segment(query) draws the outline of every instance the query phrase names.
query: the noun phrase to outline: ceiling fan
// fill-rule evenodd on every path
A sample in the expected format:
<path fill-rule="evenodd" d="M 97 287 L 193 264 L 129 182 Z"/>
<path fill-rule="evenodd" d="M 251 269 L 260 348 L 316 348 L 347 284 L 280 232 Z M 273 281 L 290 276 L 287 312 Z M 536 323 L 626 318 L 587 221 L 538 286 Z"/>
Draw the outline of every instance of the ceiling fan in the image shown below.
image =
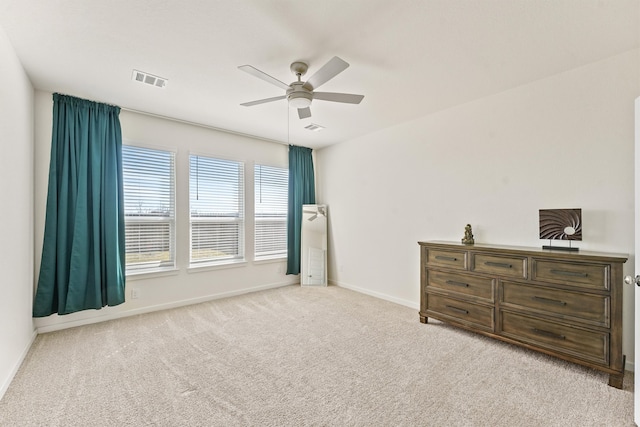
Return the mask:
<path fill-rule="evenodd" d="M 252 106 L 284 99 L 288 100 L 289 106 L 298 109 L 298 114 L 300 119 L 312 117 L 310 107 L 312 100 L 319 100 L 344 103 L 359 104 L 365 96 L 361 95 L 327 92 L 315 92 L 316 89 L 349 67 L 349 64 L 336 55 L 305 82 L 301 81 L 301 77 L 306 74 L 308 67 L 307 63 L 299 61 L 293 62 L 290 66 L 291 70 L 298 80 L 288 85 L 281 81 L 261 71 L 250 65 L 242 65 L 237 68 L 274 85 L 286 91 L 285 95 L 243 103 L 242 106 Z"/>
<path fill-rule="evenodd" d="M 318 206 L 317 205 L 316 210 L 303 210 L 303 213 L 310 214 L 312 214 L 312 216 L 308 218 L 308 221 L 314 221 L 318 216 L 319 215 L 326 217 L 326 213 L 325 208 L 324 206 Z"/>

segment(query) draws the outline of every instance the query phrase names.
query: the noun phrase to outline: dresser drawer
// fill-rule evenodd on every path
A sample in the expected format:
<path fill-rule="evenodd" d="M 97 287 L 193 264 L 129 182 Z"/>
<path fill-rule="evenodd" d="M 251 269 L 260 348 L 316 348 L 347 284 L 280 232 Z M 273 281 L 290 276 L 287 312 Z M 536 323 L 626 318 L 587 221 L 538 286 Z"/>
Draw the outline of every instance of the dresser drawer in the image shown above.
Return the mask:
<path fill-rule="evenodd" d="M 597 289 L 604 289 L 608 290 L 610 286 L 609 281 L 609 265 L 599 264 L 563 262 L 533 258 L 533 266 L 532 279 L 536 281 L 545 281 L 558 284 L 578 285 L 582 287 Z"/>
<path fill-rule="evenodd" d="M 494 301 L 493 290 L 494 279 L 481 277 L 460 273 L 452 273 L 430 270 L 428 272 L 427 287 L 478 297 L 490 301 Z"/>
<path fill-rule="evenodd" d="M 502 256 L 478 253 L 472 255 L 472 263 L 471 270 L 475 272 L 479 272 L 503 277 L 518 278 L 526 279 L 527 275 L 527 257 Z"/>
<path fill-rule="evenodd" d="M 484 329 L 493 330 L 494 321 L 493 308 L 442 296 L 430 293 L 427 297 L 427 311 L 445 316 L 450 319 L 457 320 Z"/>
<path fill-rule="evenodd" d="M 466 251 L 448 250 L 429 248 L 427 254 L 427 262 L 429 266 L 445 267 L 463 270 L 467 270 L 467 264 L 468 256 Z"/>
<path fill-rule="evenodd" d="M 536 286 L 507 282 L 501 282 L 501 303 L 533 310 L 567 319 L 581 321 L 598 326 L 608 327 L 610 320 L 609 311 L 610 297 L 603 295 L 598 295 L 544 288 Z"/>
<path fill-rule="evenodd" d="M 500 311 L 500 335 L 550 350 L 560 352 L 586 360 L 607 365 L 609 360 L 609 333 L 583 330 L 531 317 L 504 311 Z"/>

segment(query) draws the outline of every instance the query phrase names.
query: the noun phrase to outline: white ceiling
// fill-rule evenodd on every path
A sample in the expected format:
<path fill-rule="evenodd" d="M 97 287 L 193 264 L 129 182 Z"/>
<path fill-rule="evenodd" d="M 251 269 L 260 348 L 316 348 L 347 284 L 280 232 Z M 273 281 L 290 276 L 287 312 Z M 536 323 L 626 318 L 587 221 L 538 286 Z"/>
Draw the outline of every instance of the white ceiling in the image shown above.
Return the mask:
<path fill-rule="evenodd" d="M 117 0 L 0 0 L 0 26 L 6 32 L 35 88 L 115 104 L 123 108 L 155 114 L 267 139 L 318 148 L 350 139 L 634 49 L 639 47 L 640 2 L 636 0 Z M 239 106 L 243 102 L 283 95 L 283 91 L 236 68 L 247 63 L 288 84 L 296 79 L 288 69 L 291 62 L 301 60 L 310 64 L 307 78 L 335 55 L 350 63 L 349 68 L 321 87 L 320 91 L 362 94 L 366 96 L 359 106 L 314 100 L 311 119 L 300 120 L 284 100 L 251 107 Z M 131 81 L 133 68 L 169 79 L 166 89 L 160 89 Z M 323 132 L 311 132 L 302 128 L 311 122 L 327 127 Z"/>

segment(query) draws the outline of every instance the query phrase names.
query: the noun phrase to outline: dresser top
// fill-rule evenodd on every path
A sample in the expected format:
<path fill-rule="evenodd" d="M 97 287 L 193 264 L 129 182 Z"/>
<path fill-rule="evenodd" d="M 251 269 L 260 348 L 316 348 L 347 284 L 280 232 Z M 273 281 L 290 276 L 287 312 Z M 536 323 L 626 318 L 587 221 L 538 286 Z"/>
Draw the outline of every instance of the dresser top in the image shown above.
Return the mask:
<path fill-rule="evenodd" d="M 572 259 L 589 258 L 600 258 L 624 263 L 628 258 L 628 254 L 589 251 L 582 250 L 577 251 L 555 250 L 543 249 L 540 247 L 530 247 L 518 246 L 500 245 L 477 243 L 469 245 L 460 242 L 442 241 L 419 241 L 418 244 L 422 246 L 428 246 L 459 249 L 472 251 L 475 250 L 489 251 L 497 253 L 512 253 L 516 251 L 534 256 L 538 255 L 553 255 L 554 258 Z"/>

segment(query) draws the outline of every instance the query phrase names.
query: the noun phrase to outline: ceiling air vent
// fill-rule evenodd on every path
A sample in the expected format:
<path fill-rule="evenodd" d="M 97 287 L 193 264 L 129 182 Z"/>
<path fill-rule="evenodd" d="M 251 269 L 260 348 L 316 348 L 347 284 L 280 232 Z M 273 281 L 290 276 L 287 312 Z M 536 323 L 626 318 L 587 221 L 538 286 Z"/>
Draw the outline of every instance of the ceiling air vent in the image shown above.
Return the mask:
<path fill-rule="evenodd" d="M 313 123 L 306 126 L 305 125 L 305 129 L 312 131 L 319 132 L 326 128 L 320 125 L 316 124 L 313 124 Z"/>
<path fill-rule="evenodd" d="M 166 85 L 168 80 L 164 78 L 157 76 L 144 72 L 133 69 L 132 80 L 150 85 L 161 88 L 164 88 Z"/>

